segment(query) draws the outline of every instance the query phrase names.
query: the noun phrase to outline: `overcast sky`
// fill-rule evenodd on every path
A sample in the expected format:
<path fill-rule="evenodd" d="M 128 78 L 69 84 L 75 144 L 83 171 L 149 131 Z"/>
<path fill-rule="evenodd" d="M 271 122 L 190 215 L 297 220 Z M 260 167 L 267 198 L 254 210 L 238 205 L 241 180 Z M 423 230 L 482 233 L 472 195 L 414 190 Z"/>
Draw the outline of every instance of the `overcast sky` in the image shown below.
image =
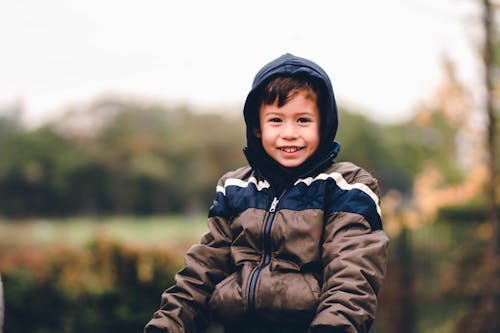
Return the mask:
<path fill-rule="evenodd" d="M 467 86 L 476 87 L 481 68 L 477 65 L 475 49 L 480 43 L 474 25 L 478 23 L 477 1 L 465 0 L 326 0 L 322 1 L 268 0 L 237 1 L 225 0 L 205 1 L 133 0 L 15 0 L 0 3 L 0 107 L 14 103 L 22 103 L 32 124 L 36 124 L 68 106 L 89 101 L 109 93 L 130 95 L 176 102 L 182 101 L 209 106 L 242 104 L 256 72 L 262 65 L 286 52 L 309 58 L 322 66 L 329 74 L 340 103 L 358 106 L 374 119 L 404 119 L 429 95 L 442 76 L 441 63 L 444 55 L 456 62 L 459 77 Z"/>

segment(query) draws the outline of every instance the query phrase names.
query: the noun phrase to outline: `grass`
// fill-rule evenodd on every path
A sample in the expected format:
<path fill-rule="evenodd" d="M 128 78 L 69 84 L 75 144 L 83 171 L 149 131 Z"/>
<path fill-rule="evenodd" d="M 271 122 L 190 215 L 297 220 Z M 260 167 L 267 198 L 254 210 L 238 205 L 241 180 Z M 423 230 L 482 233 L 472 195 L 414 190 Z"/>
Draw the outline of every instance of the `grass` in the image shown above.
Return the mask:
<path fill-rule="evenodd" d="M 147 245 L 160 245 L 165 242 L 184 243 L 198 241 L 206 230 L 206 218 L 201 216 L 156 216 L 152 217 L 108 217 L 104 218 L 92 217 L 79 217 L 55 219 L 44 219 L 44 218 L 20 220 L 0 219 L 0 245 L 5 246 L 26 247 L 50 245 L 56 243 L 80 246 L 98 238 L 105 238 L 120 241 L 128 244 Z"/>

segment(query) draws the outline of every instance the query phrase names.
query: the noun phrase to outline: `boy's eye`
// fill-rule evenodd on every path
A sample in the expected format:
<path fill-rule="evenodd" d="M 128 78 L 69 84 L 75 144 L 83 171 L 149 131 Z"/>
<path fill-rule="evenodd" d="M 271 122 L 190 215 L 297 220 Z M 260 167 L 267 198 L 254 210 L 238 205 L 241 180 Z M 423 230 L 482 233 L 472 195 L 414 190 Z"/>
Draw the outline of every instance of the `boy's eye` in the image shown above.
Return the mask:
<path fill-rule="evenodd" d="M 301 123 L 306 123 L 311 121 L 311 119 L 304 117 L 302 117 L 298 119 L 298 122 Z"/>
<path fill-rule="evenodd" d="M 281 122 L 281 119 L 276 117 L 274 118 L 270 118 L 269 121 L 272 122 Z"/>

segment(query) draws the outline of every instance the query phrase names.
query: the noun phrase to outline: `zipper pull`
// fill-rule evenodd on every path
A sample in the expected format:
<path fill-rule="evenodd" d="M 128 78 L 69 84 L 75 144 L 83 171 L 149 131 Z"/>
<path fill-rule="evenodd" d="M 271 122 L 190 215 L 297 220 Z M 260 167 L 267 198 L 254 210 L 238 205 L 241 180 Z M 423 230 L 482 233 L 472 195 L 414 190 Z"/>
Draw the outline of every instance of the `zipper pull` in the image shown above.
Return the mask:
<path fill-rule="evenodd" d="M 276 206 L 278 205 L 279 199 L 276 197 L 274 197 L 273 201 L 269 210 L 269 212 L 275 212 Z"/>

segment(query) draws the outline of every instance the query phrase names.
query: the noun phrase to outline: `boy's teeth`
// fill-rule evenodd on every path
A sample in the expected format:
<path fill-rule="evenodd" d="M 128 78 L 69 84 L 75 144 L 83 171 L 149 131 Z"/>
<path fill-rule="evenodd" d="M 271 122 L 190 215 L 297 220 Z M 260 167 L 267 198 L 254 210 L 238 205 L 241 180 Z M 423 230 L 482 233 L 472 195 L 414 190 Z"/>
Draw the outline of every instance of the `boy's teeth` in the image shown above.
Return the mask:
<path fill-rule="evenodd" d="M 282 150 L 288 153 L 296 152 L 297 151 L 301 149 L 297 147 L 285 147 L 283 148 L 282 149 Z"/>

